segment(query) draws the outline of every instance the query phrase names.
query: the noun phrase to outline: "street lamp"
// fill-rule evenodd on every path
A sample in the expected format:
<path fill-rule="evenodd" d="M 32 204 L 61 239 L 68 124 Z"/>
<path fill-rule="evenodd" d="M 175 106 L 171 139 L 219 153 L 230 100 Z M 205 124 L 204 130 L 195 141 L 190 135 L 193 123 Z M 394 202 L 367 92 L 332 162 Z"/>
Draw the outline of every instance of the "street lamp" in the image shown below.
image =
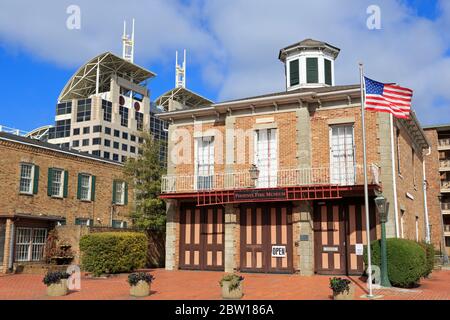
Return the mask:
<path fill-rule="evenodd" d="M 251 168 L 249 169 L 250 177 L 252 180 L 252 186 L 255 187 L 256 185 L 256 181 L 259 177 L 260 170 L 259 172 L 259 170 L 255 164 L 252 164 Z"/>
<path fill-rule="evenodd" d="M 380 267 L 381 277 L 380 282 L 382 287 L 392 287 L 388 277 L 387 262 L 386 232 L 385 225 L 387 221 L 389 208 L 389 204 L 384 197 L 380 193 L 375 199 L 375 203 L 380 217 L 381 229 L 381 269 Z"/>

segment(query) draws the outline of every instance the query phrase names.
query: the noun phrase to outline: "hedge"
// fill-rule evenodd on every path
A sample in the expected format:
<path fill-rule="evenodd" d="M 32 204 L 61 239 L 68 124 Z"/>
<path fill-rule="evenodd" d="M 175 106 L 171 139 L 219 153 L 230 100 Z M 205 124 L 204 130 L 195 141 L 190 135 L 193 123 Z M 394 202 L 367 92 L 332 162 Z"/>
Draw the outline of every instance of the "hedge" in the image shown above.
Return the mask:
<path fill-rule="evenodd" d="M 426 266 L 425 271 L 423 276 L 426 277 L 428 277 L 432 272 L 434 268 L 435 250 L 433 245 L 425 242 L 421 242 L 420 244 L 425 251 L 426 257 Z"/>
<path fill-rule="evenodd" d="M 427 261 L 425 251 L 420 244 L 414 241 L 404 239 L 390 238 L 386 241 L 387 248 L 388 276 L 390 281 L 393 286 L 407 288 L 416 286 L 421 278 L 425 276 L 427 271 Z M 380 240 L 376 240 L 371 243 L 371 250 L 372 264 L 379 266 L 381 265 L 380 251 L 381 252 Z M 367 247 L 366 245 L 364 255 L 364 260 L 367 266 Z"/>
<path fill-rule="evenodd" d="M 145 267 L 148 247 L 148 241 L 145 233 L 133 232 L 106 232 L 102 233 L 94 233 L 83 236 L 80 240 L 81 262 L 83 269 L 97 276 L 106 273 L 112 273 L 131 272 L 137 269 Z"/>

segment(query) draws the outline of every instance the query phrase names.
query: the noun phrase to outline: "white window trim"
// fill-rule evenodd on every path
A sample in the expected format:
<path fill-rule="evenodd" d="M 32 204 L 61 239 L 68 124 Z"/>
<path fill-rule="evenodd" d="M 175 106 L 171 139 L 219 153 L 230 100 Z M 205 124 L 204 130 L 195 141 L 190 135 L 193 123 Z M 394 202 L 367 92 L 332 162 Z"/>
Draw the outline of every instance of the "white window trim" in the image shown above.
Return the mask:
<path fill-rule="evenodd" d="M 52 168 L 53 172 L 58 171 L 62 172 L 61 173 L 61 180 L 59 190 L 59 194 L 55 195 L 52 194 L 51 198 L 63 198 L 64 188 L 65 170 L 57 168 Z M 50 186 L 52 189 L 51 189 L 53 192 L 53 177 L 52 178 L 52 186 Z"/>
<path fill-rule="evenodd" d="M 88 192 L 87 199 L 83 198 L 79 199 L 82 201 L 91 201 L 92 184 L 92 175 L 86 174 L 82 174 L 80 175 L 89 177 L 88 188 Z M 80 196 L 82 196 L 82 191 L 81 194 Z M 81 187 L 82 189 L 82 186 Z"/>
<path fill-rule="evenodd" d="M 114 204 L 120 205 L 124 205 L 125 203 L 125 182 L 123 181 L 115 181 L 116 185 L 116 193 L 115 198 L 116 196 L 116 203 Z M 120 197 L 120 199 L 117 199 L 117 185 L 121 185 L 122 187 Z"/>
<path fill-rule="evenodd" d="M 35 169 L 35 165 L 31 163 L 22 162 L 21 164 L 20 162 L 19 183 L 19 193 L 22 194 L 29 195 L 33 195 L 34 181 Z M 29 187 L 29 191 L 24 191 L 20 190 L 20 185 L 22 178 L 22 166 L 25 165 L 29 165 L 31 166 L 30 183 Z"/>

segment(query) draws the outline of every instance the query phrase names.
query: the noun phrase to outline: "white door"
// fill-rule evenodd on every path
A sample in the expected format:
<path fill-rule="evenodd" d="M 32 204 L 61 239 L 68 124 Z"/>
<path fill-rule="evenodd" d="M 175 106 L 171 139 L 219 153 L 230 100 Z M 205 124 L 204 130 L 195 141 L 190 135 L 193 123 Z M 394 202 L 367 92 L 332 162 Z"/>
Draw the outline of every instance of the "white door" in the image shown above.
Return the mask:
<path fill-rule="evenodd" d="M 355 185 L 355 168 L 354 145 L 354 132 L 353 125 L 338 125 L 330 127 L 330 165 L 331 183 L 341 185 Z"/>
<path fill-rule="evenodd" d="M 214 162 L 214 137 L 202 137 L 196 139 L 196 182 L 197 190 L 208 190 L 213 188 Z"/>
<path fill-rule="evenodd" d="M 255 131 L 255 163 L 259 171 L 259 177 L 256 184 L 256 188 L 263 188 L 276 187 L 277 185 L 278 156 L 277 151 L 277 146 L 276 129 L 261 129 Z"/>

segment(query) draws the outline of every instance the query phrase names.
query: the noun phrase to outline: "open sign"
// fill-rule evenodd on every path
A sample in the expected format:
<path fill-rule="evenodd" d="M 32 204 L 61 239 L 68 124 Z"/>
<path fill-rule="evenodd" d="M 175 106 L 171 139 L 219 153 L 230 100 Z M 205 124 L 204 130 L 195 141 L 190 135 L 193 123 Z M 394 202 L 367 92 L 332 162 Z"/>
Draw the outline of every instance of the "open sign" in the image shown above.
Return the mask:
<path fill-rule="evenodd" d="M 286 257 L 286 246 L 272 246 L 272 257 Z"/>

